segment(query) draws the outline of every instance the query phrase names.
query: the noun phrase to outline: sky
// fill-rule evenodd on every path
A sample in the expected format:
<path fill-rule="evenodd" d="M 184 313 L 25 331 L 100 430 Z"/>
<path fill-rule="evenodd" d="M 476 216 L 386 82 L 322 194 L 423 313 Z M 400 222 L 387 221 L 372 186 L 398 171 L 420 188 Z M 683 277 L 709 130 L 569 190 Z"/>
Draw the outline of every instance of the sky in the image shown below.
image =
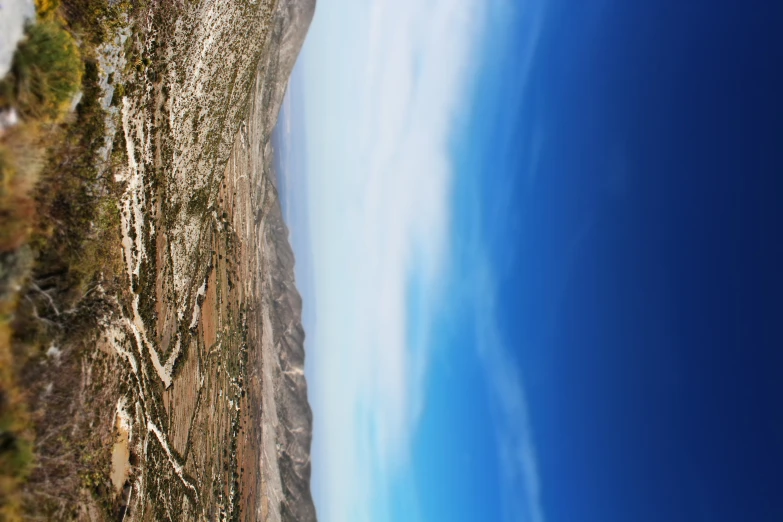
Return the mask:
<path fill-rule="evenodd" d="M 769 521 L 783 519 L 783 333 L 780 329 L 783 251 L 779 237 L 783 126 L 781 8 L 765 2 L 752 9 L 738 2 L 573 2 L 562 0 L 321 0 L 290 85 L 276 135 L 282 201 L 297 261 L 296 278 L 304 300 L 306 372 L 313 415 L 312 489 L 321 522 L 374 521 Z"/>

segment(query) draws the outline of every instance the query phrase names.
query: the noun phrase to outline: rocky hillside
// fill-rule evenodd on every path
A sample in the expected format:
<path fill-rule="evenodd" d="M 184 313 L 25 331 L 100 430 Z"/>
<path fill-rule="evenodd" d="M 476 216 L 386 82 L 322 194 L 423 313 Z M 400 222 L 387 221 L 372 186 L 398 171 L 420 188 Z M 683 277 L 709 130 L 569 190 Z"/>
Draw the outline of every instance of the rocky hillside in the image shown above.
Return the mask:
<path fill-rule="evenodd" d="M 194 2 L 162 2 L 118 15 L 96 52 L 93 76 L 105 115 L 105 136 L 97 153 L 101 176 L 117 187 L 118 226 L 116 250 L 123 256 L 112 286 L 99 279 L 89 291 L 96 326 L 74 334 L 56 333 L 42 355 L 23 370 L 34 415 L 39 459 L 26 485 L 27 509 L 46 519 L 314 521 L 316 517 L 309 487 L 312 419 L 304 376 L 304 333 L 301 323 L 301 300 L 294 283 L 294 261 L 274 182 L 271 137 L 291 71 L 314 13 L 315 0 L 202 0 Z M 36 319 L 42 302 L 62 316 L 56 304 L 60 291 L 56 281 L 29 299 Z M 55 332 L 69 330 L 50 321 Z M 62 465 L 79 461 L 79 469 Z"/>

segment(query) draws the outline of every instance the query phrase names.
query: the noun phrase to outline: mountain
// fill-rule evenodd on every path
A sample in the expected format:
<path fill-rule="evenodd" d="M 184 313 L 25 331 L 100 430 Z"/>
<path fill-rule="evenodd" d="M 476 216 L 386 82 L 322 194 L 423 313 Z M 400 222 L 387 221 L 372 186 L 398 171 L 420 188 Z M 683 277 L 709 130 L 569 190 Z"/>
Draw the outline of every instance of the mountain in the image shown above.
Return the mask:
<path fill-rule="evenodd" d="M 315 512 L 309 487 L 312 416 L 307 400 L 304 372 L 304 333 L 301 322 L 302 303 L 294 281 L 294 259 L 275 183 L 272 136 L 294 62 L 300 50 L 315 7 L 314 1 L 294 1 L 280 3 L 269 48 L 259 68 L 249 114 L 234 146 L 226 175 L 228 192 L 235 186 L 235 228 L 252 231 L 246 240 L 257 248 L 247 259 L 246 274 L 250 279 L 260 266 L 254 295 L 261 296 L 261 302 L 250 313 L 249 343 L 261 346 L 260 360 L 250 371 L 250 389 L 261 394 L 250 393 L 250 403 L 258 405 L 261 417 L 256 431 L 254 448 L 260 448 L 261 472 L 254 485 L 263 498 L 282 498 L 278 514 L 270 503 L 269 513 L 264 512 L 263 506 L 256 505 L 257 520 L 315 520 Z M 276 458 L 263 458 L 274 454 Z"/>
<path fill-rule="evenodd" d="M 16 320 L 17 338 L 32 338 L 40 355 L 27 357 L 18 374 L 30 407 L 37 461 L 21 489 L 25 513 L 42 519 L 117 520 L 171 520 L 316 521 L 310 489 L 310 448 L 312 420 L 304 374 L 304 335 L 301 298 L 296 288 L 293 255 L 275 184 L 272 137 L 289 78 L 315 11 L 315 0 L 201 0 L 184 2 L 154 2 L 138 6 L 109 2 L 95 19 L 93 46 L 84 52 L 86 93 L 74 102 L 73 126 L 83 119 L 89 100 L 99 146 L 68 149 L 83 162 L 91 161 L 96 178 L 74 182 L 108 209 L 106 223 L 84 220 L 88 240 L 100 224 L 106 230 L 98 249 L 80 255 L 99 267 L 84 287 L 73 284 L 75 269 L 39 254 L 34 262 Z M 65 1 L 65 17 L 86 16 L 78 3 Z M 47 337 L 33 338 L 34 324 L 47 328 Z M 82 201 L 59 199 L 69 206 Z"/>

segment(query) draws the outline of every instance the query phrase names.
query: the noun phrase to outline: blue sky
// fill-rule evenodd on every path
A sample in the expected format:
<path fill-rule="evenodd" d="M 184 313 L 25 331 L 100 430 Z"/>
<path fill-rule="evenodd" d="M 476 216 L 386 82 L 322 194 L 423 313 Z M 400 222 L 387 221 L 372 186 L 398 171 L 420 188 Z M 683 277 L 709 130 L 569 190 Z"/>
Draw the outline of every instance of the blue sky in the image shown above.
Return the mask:
<path fill-rule="evenodd" d="M 278 128 L 278 160 L 285 213 L 297 259 L 297 283 L 304 297 L 308 385 L 314 417 L 312 485 L 320 521 L 691 521 L 783 520 L 783 418 L 779 415 L 783 384 L 783 334 L 779 330 L 782 253 L 779 239 L 783 125 L 782 45 L 776 35 L 783 18 L 780 7 L 765 4 L 752 11 L 730 1 L 663 5 L 659 3 L 482 0 L 398 1 L 320 0 L 313 25 L 294 74 Z"/>

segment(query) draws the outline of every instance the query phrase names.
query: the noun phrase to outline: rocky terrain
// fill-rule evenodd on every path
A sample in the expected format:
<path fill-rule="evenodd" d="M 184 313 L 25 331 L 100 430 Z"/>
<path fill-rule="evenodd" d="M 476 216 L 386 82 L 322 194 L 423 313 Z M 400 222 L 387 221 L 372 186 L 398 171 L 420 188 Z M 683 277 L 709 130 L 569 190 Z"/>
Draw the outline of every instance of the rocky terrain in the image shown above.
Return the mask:
<path fill-rule="evenodd" d="M 311 417 L 304 374 L 304 333 L 301 323 L 301 300 L 294 283 L 293 258 L 275 187 L 271 139 L 289 76 L 314 13 L 315 0 L 202 0 L 194 2 L 161 2 L 120 18 L 109 38 L 98 49 L 98 81 L 106 117 L 104 142 L 99 154 L 118 189 L 119 225 L 116 250 L 121 252 L 120 286 L 97 284 L 89 290 L 102 304 L 94 308 L 98 326 L 60 344 L 53 342 L 34 369 L 27 368 L 32 407 L 39 422 L 37 444 L 42 456 L 27 485 L 30 498 L 37 499 L 46 518 L 145 520 L 223 520 L 314 521 L 316 515 L 309 489 Z M 75 480 L 76 470 L 54 464 L 73 445 L 96 463 Z M 56 292 L 43 287 L 31 303 L 52 301 Z M 55 483 L 73 492 L 69 498 L 51 498 Z"/>

